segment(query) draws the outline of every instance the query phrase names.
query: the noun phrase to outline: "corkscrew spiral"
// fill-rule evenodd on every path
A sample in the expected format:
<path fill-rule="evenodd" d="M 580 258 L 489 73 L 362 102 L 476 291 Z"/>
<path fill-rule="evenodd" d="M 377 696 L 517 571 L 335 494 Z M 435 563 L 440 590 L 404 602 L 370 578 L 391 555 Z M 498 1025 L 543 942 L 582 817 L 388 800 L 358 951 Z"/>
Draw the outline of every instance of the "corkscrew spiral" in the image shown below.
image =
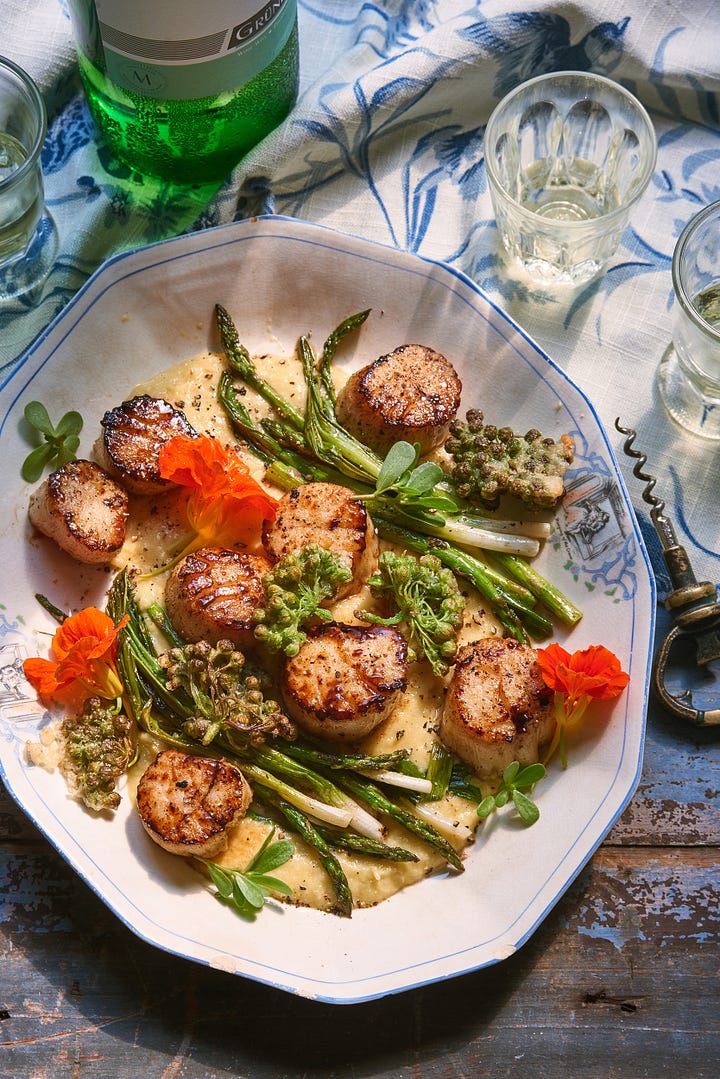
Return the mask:
<path fill-rule="evenodd" d="M 626 436 L 623 446 L 624 453 L 636 461 L 632 473 L 645 484 L 642 493 L 642 498 L 651 508 L 651 517 L 655 520 L 664 514 L 665 502 L 660 497 L 653 493 L 657 482 L 656 478 L 643 470 L 647 460 L 647 455 L 633 447 L 637 432 L 633 429 L 621 426 L 618 416 L 615 421 L 615 427 L 622 434 Z"/>

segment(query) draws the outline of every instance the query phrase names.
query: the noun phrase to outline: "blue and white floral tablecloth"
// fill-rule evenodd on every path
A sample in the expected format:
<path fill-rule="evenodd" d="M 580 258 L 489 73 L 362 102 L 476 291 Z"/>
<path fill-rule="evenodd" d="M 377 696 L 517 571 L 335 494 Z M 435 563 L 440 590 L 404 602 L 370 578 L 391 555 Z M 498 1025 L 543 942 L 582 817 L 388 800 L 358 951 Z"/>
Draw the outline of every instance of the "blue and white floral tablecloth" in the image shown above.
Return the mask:
<path fill-rule="evenodd" d="M 44 92 L 50 118 L 43 160 L 48 205 L 59 227 L 60 253 L 40 304 L 0 308 L 0 380 L 8 377 L 20 355 L 107 256 L 151 241 L 261 213 L 287 214 L 445 261 L 470 276 L 532 336 L 588 394 L 609 431 L 654 556 L 661 596 L 666 583 L 637 483 L 612 428 L 616 416 L 635 429 L 675 518 L 679 540 L 690 550 L 698 577 L 720 581 L 720 444 L 684 434 L 663 412 L 655 386 L 655 370 L 670 341 L 671 254 L 682 227 L 702 206 L 720 198 L 720 32 L 706 0 L 582 0 L 567 5 L 536 0 L 528 10 L 517 0 L 341 0 L 300 0 L 301 94 L 290 117 L 246 158 L 222 187 L 188 191 L 144 181 L 111 156 L 97 140 L 80 86 L 64 0 L 3 0 L 1 52 L 29 70 Z M 594 70 L 621 82 L 644 102 L 656 126 L 660 150 L 653 182 L 634 212 L 621 248 L 604 276 L 579 292 L 563 295 L 521 285 L 507 277 L 498 250 L 483 158 L 483 130 L 495 102 L 517 83 L 540 73 L 567 68 Z"/>

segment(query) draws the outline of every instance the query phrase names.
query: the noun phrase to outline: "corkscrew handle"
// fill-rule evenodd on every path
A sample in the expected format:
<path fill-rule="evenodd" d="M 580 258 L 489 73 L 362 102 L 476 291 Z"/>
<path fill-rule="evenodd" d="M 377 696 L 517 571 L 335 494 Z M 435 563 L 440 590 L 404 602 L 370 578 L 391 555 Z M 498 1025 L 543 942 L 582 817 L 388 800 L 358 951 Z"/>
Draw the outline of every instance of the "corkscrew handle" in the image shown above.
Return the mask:
<path fill-rule="evenodd" d="M 632 429 L 623 427 L 617 418 L 615 424 L 617 430 L 626 436 L 623 446 L 624 452 L 636 461 L 632 473 L 645 484 L 642 494 L 643 500 L 651 507 L 650 515 L 662 545 L 663 558 L 674 587 L 665 600 L 665 606 L 672 614 L 675 624 L 660 645 L 654 664 L 653 673 L 654 688 L 663 705 L 673 714 L 698 726 L 720 725 L 720 707 L 707 710 L 698 709 L 693 705 L 692 690 L 687 689 L 675 694 L 669 687 L 667 678 L 672 654 L 680 649 L 674 648 L 683 640 L 690 640 L 695 647 L 695 662 L 702 669 L 712 661 L 720 658 L 720 607 L 715 586 L 712 582 L 698 582 L 685 548 L 678 543 L 672 522 L 665 513 L 665 502 L 654 493 L 657 479 L 643 470 L 647 461 L 646 455 L 633 447 L 637 433 Z"/>

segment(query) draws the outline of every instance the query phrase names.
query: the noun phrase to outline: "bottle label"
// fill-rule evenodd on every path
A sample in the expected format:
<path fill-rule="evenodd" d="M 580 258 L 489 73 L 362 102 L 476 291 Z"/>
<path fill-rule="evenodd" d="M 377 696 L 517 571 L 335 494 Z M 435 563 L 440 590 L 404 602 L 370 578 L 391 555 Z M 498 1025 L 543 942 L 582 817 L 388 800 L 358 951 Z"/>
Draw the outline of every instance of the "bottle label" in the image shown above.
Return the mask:
<path fill-rule="evenodd" d="M 296 16 L 296 0 L 217 0 L 208 5 L 188 0 L 95 0 L 99 35 L 104 49 L 106 74 L 117 85 L 145 96 L 168 100 L 180 100 L 211 96 L 238 89 L 268 66 L 283 48 L 294 28 Z"/>

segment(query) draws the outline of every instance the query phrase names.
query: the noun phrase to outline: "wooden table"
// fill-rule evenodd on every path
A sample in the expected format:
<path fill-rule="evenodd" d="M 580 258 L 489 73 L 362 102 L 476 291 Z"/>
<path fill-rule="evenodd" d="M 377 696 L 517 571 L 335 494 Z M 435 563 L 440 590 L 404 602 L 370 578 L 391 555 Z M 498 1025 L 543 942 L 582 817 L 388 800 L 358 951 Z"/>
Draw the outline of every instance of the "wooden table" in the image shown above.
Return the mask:
<path fill-rule="evenodd" d="M 96 898 L 3 793 L 0 797 L 0 871 L 2 882 L 0 1021 L 0 1074 L 6 1079 L 209 1079 L 213 1077 L 328 1079 L 470 1079 L 479 1076 L 590 1079 L 716 1079 L 720 1074 L 720 987 L 718 847 L 720 843 L 720 731 L 682 727 L 652 707 L 649 718 L 643 777 L 633 801 L 604 843 L 529 942 L 512 959 L 470 975 L 369 1003 L 341 1006 L 313 1003 L 170 956 L 139 940 Z"/>

